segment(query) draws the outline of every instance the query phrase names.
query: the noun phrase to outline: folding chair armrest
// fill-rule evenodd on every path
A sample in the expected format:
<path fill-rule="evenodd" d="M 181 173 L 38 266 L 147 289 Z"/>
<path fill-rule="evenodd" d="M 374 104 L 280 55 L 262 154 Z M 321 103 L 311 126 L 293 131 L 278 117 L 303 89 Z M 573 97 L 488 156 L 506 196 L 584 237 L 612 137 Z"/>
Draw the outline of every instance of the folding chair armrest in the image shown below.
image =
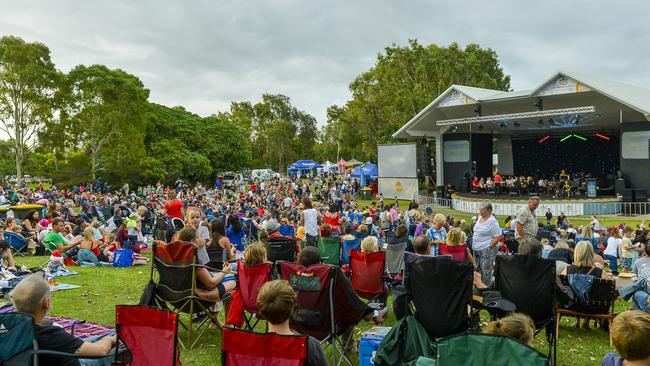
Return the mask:
<path fill-rule="evenodd" d="M 87 359 L 100 359 L 108 356 L 112 356 L 113 353 L 110 352 L 105 355 L 97 356 L 85 356 L 74 354 L 63 352 L 48 350 L 36 350 L 38 351 L 33 351 L 35 354 L 40 355 L 46 355 L 50 356 L 66 358 Z"/>

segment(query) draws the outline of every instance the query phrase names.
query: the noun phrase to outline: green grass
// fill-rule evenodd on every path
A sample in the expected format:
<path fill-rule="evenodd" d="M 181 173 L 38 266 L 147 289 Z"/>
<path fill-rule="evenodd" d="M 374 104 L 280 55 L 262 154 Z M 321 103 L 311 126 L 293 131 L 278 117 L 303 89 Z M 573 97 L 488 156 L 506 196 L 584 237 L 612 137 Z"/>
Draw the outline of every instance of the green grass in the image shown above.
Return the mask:
<path fill-rule="evenodd" d="M 81 288 L 57 292 L 53 293 L 52 315 L 71 317 L 108 325 L 114 325 L 114 305 L 119 304 L 136 304 L 149 277 L 150 265 L 121 269 L 104 267 L 98 268 L 86 268 L 74 267 L 78 275 L 58 278 L 62 282 L 81 286 Z M 609 345 L 607 332 L 600 329 L 585 330 L 572 328 L 573 319 L 563 317 L 558 346 L 558 365 L 600 365 L 603 356 L 608 352 L 613 350 Z M 199 341 L 196 347 L 190 351 L 181 350 L 181 359 L 184 365 L 220 365 L 220 330 L 210 329 Z M 44 263 L 46 257 L 26 257 L 16 259 L 17 265 L 38 266 Z M 373 326 L 367 322 L 362 322 L 355 332 L 355 343 L 359 340 L 362 333 Z M 543 333 L 537 337 L 536 348 L 544 353 L 546 348 Z M 396 323 L 391 310 L 383 325 L 391 326 Z M 617 313 L 630 307 L 628 303 L 618 301 L 616 305 Z M 487 314 L 483 314 L 482 318 L 487 322 Z M 180 329 L 180 337 L 186 333 Z M 257 326 L 261 330 L 264 326 Z"/>

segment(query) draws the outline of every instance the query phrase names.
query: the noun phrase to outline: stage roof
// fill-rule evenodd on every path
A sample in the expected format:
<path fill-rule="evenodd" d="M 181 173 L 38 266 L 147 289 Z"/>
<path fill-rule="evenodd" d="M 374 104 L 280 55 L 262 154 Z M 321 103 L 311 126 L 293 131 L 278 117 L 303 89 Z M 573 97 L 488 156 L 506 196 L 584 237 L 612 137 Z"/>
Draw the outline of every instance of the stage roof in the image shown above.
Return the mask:
<path fill-rule="evenodd" d="M 503 91 L 456 85 L 451 86 L 395 133 L 393 137 L 399 138 L 432 136 L 439 132 L 490 132 L 496 134 L 529 134 L 554 132 L 564 133 L 568 127 L 573 131 L 605 129 L 617 129 L 619 124 L 629 122 L 650 121 L 650 90 L 606 79 L 571 72 L 559 71 L 532 89 L 519 91 Z M 543 101 L 543 107 L 539 108 L 539 100 Z M 477 114 L 480 106 L 481 116 Z"/>

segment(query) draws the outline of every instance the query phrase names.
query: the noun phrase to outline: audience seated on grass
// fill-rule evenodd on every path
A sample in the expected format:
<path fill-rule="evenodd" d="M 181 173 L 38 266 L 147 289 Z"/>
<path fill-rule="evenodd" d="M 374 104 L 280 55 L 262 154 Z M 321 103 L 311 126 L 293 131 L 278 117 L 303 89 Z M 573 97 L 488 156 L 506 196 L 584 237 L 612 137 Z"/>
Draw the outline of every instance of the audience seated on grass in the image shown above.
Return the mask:
<path fill-rule="evenodd" d="M 114 355 L 111 351 L 116 341 L 115 336 L 106 336 L 93 343 L 81 341 L 58 326 L 42 324 L 44 318 L 49 312 L 53 306 L 49 286 L 40 273 L 36 273 L 28 276 L 17 285 L 12 294 L 12 301 L 17 311 L 31 315 L 34 319 L 35 334 L 39 349 L 68 353 L 80 357 L 86 356 L 88 357 L 107 356 L 99 359 L 84 359 L 57 357 L 43 355 L 39 356 L 39 365 L 57 366 L 92 365 L 111 365 Z"/>
<path fill-rule="evenodd" d="M 0 239 L 0 269 L 3 269 L 12 271 L 16 271 L 16 268 L 13 256 L 9 242 L 3 239 Z"/>
<path fill-rule="evenodd" d="M 650 335 L 650 314 L 636 310 L 621 312 L 614 320 L 611 330 L 613 342 L 618 354 L 612 353 L 608 353 L 603 359 L 602 366 L 645 366 L 650 365 L 650 349 L 649 345 Z"/>

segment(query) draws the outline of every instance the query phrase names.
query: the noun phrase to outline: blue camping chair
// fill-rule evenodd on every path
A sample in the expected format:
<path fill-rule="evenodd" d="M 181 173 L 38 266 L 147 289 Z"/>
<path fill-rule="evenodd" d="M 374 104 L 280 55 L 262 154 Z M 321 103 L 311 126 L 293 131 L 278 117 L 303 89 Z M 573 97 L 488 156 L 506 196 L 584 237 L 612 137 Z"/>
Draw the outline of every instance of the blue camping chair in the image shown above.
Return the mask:
<path fill-rule="evenodd" d="M 350 240 L 343 240 L 343 252 L 342 254 L 343 264 L 349 264 L 350 260 L 350 253 L 352 249 L 359 251 L 361 251 L 360 246 L 361 240 L 359 239 L 354 239 Z"/>
<path fill-rule="evenodd" d="M 360 213 L 358 213 L 357 215 L 356 213 L 357 224 L 362 224 L 364 219 L 364 215 Z"/>
<path fill-rule="evenodd" d="M 294 238 L 294 232 L 295 230 L 293 226 L 287 225 L 282 225 L 279 227 L 279 231 L 281 235 Z"/>
<path fill-rule="evenodd" d="M 25 252 L 28 247 L 28 240 L 21 236 L 15 233 L 11 232 L 4 232 L 4 239 L 8 241 L 15 253 L 21 256 L 25 256 L 26 254 Z"/>

